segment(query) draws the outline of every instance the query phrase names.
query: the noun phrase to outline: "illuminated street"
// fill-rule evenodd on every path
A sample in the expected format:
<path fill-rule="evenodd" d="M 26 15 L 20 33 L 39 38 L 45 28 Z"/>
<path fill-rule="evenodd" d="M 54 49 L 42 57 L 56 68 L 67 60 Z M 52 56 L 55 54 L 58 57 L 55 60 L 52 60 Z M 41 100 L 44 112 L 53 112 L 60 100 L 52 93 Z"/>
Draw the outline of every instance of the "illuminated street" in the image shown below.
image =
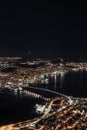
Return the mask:
<path fill-rule="evenodd" d="M 0 84 L 0 93 L 8 92 L 6 91 L 8 90 L 9 94 L 12 93 L 16 95 L 21 94 L 18 96 L 24 95 L 28 97 L 29 96 L 30 96 L 36 99 L 40 99 L 46 102 L 42 105 L 37 104 L 34 108 L 35 109 L 35 113 L 39 113 L 39 117 L 36 117 L 30 120 L 25 121 L 14 124 L 3 126 L 3 124 L 0 128 L 0 130 L 17 130 L 15 129 L 22 130 L 26 130 L 30 129 L 35 130 L 61 130 L 66 130 L 83 129 L 85 130 L 87 127 L 87 98 L 76 98 L 69 96 L 66 95 L 62 93 L 51 90 L 47 88 L 42 87 L 38 87 L 39 83 L 44 85 L 49 84 L 46 81 L 47 78 L 49 83 L 49 76 L 54 78 L 54 84 L 55 82 L 55 75 L 60 75 L 62 79 L 63 75 L 69 71 L 82 71 L 85 69 L 86 72 L 87 63 L 57 63 L 55 64 L 51 63 L 51 60 L 47 61 L 43 60 L 34 61 L 31 63 L 27 62 L 29 61 L 23 62 L 21 57 L 16 58 L 12 58 L 8 57 L 10 58 L 1 58 L 1 72 L 0 77 L 1 75 Z"/>
<path fill-rule="evenodd" d="M 10 1 L 12 2 L 2 0 L 0 6 L 0 130 L 87 130 L 87 5 L 85 1 L 77 2 L 71 1 L 39 0 L 24 0 Z"/>

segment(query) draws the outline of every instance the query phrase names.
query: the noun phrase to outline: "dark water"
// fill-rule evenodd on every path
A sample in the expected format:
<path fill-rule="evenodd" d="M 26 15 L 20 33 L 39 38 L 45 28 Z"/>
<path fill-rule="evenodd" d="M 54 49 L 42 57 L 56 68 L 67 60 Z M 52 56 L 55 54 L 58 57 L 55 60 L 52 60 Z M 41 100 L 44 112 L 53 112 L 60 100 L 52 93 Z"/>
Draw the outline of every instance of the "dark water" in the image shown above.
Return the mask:
<path fill-rule="evenodd" d="M 13 95 L 9 94 L 0 94 L 0 125 L 5 124 L 13 123 L 14 122 L 26 120 L 34 118 L 36 116 L 34 112 L 33 114 L 33 109 L 36 103 L 42 103 L 42 101 L 28 96 L 24 96 L 18 97 L 17 96 L 12 94 Z M 49 84 L 44 86 L 40 85 L 39 87 L 44 87 L 48 89 L 60 92 L 64 94 L 76 97 L 86 97 L 87 99 L 87 72 L 85 71 L 81 71 L 77 72 L 70 72 L 59 75 L 55 75 L 52 79 L 50 76 L 49 80 Z M 46 94 L 45 96 L 47 96 Z"/>
<path fill-rule="evenodd" d="M 23 121 L 34 118 L 36 116 L 38 116 L 34 114 L 36 113 L 33 113 L 33 109 L 37 101 L 38 103 L 39 101 L 32 97 L 28 96 L 25 95 L 25 96 L 18 97 L 17 95 L 13 95 L 12 93 L 12 95 L 8 94 L 0 94 L 0 125 L 5 125 L 10 123 L 14 123 L 18 122 Z"/>
<path fill-rule="evenodd" d="M 87 72 L 85 71 L 81 71 L 77 72 L 68 72 L 64 74 L 60 75 L 54 76 L 54 78 L 50 78 L 50 80 L 49 89 L 60 92 L 64 94 L 76 97 L 86 97 L 87 99 Z"/>

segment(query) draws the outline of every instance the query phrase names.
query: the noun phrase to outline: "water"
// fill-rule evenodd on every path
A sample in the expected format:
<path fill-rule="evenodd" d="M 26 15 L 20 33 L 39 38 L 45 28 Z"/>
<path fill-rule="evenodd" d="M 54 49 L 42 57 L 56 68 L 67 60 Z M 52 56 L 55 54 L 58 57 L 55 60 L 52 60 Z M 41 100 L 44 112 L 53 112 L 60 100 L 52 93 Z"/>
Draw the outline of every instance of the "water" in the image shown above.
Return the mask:
<path fill-rule="evenodd" d="M 19 122 L 25 120 L 31 119 L 35 117 L 36 116 L 34 112 L 33 114 L 33 109 L 36 103 L 42 103 L 42 101 L 40 100 L 38 100 L 28 96 L 24 96 L 18 97 L 17 96 L 12 94 L 13 95 L 5 94 L 6 95 L 2 94 L 2 96 L 0 93 L 0 125 L 5 124 L 13 123 L 15 122 Z M 61 73 L 61 75 L 56 75 L 52 78 L 51 76 L 49 79 L 49 84 L 44 86 L 42 85 L 40 86 L 39 84 L 39 87 L 44 87 L 51 90 L 60 92 L 61 93 L 71 96 L 78 97 L 86 97 L 87 99 L 87 72 L 85 71 L 78 71 L 80 72 L 75 72 Z"/>
<path fill-rule="evenodd" d="M 0 125 L 6 125 L 6 124 L 19 122 L 25 120 L 31 119 L 35 117 L 36 115 L 33 114 L 33 108 L 35 105 L 37 101 L 35 101 L 37 100 L 29 96 L 25 96 L 19 97 L 17 95 L 9 94 L 11 95 L 7 94 L 3 95 L 0 94 Z"/>
<path fill-rule="evenodd" d="M 87 98 L 87 90 L 86 92 L 87 88 L 87 73 L 84 69 L 84 71 L 72 72 L 68 72 L 64 73 L 61 75 L 56 75 L 52 78 L 48 79 L 50 80 L 49 86 L 48 84 L 49 89 L 60 92 L 67 95 L 77 97 L 83 97 Z"/>

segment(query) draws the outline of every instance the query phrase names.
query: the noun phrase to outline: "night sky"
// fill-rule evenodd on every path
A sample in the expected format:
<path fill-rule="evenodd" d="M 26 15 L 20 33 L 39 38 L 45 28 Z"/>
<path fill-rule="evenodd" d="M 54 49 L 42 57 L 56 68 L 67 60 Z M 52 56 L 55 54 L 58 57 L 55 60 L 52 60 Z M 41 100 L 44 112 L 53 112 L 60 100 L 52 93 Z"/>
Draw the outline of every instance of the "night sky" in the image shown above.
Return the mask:
<path fill-rule="evenodd" d="M 83 57 L 87 55 L 87 10 L 86 3 L 62 2 L 55 2 L 54 0 L 50 1 L 46 0 L 42 1 L 35 0 L 35 1 L 31 0 L 25 1 L 27 0 L 21 1 L 23 0 L 17 0 L 17 2 L 15 3 L 4 3 L 0 4 L 0 50 L 6 50 L 2 52 L 6 53 L 7 50 L 11 50 L 15 53 L 17 51 L 22 52 L 27 51 L 25 52 L 31 51 L 32 56 L 33 55 L 37 55 L 38 57 L 43 56 L 78 56 L 76 55 L 81 56 Z"/>

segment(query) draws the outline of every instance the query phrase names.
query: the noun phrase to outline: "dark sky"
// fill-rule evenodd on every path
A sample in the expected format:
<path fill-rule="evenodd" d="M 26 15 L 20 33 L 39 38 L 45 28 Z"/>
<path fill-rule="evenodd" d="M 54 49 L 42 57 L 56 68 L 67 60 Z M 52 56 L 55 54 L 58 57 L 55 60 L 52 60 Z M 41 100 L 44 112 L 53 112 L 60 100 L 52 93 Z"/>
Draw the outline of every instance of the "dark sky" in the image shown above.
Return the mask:
<path fill-rule="evenodd" d="M 50 1 L 46 0 L 39 0 L 41 1 L 35 0 L 36 1 L 30 0 L 25 1 L 27 0 L 21 1 L 23 0 L 17 0 L 17 2 L 15 3 L 4 3 L 0 4 L 0 48 L 5 48 L 23 51 L 28 50 L 40 56 L 40 54 L 51 55 L 67 55 L 78 55 L 83 56 L 87 55 L 87 10 L 86 3 L 62 2 L 55 2 L 54 0 Z"/>

